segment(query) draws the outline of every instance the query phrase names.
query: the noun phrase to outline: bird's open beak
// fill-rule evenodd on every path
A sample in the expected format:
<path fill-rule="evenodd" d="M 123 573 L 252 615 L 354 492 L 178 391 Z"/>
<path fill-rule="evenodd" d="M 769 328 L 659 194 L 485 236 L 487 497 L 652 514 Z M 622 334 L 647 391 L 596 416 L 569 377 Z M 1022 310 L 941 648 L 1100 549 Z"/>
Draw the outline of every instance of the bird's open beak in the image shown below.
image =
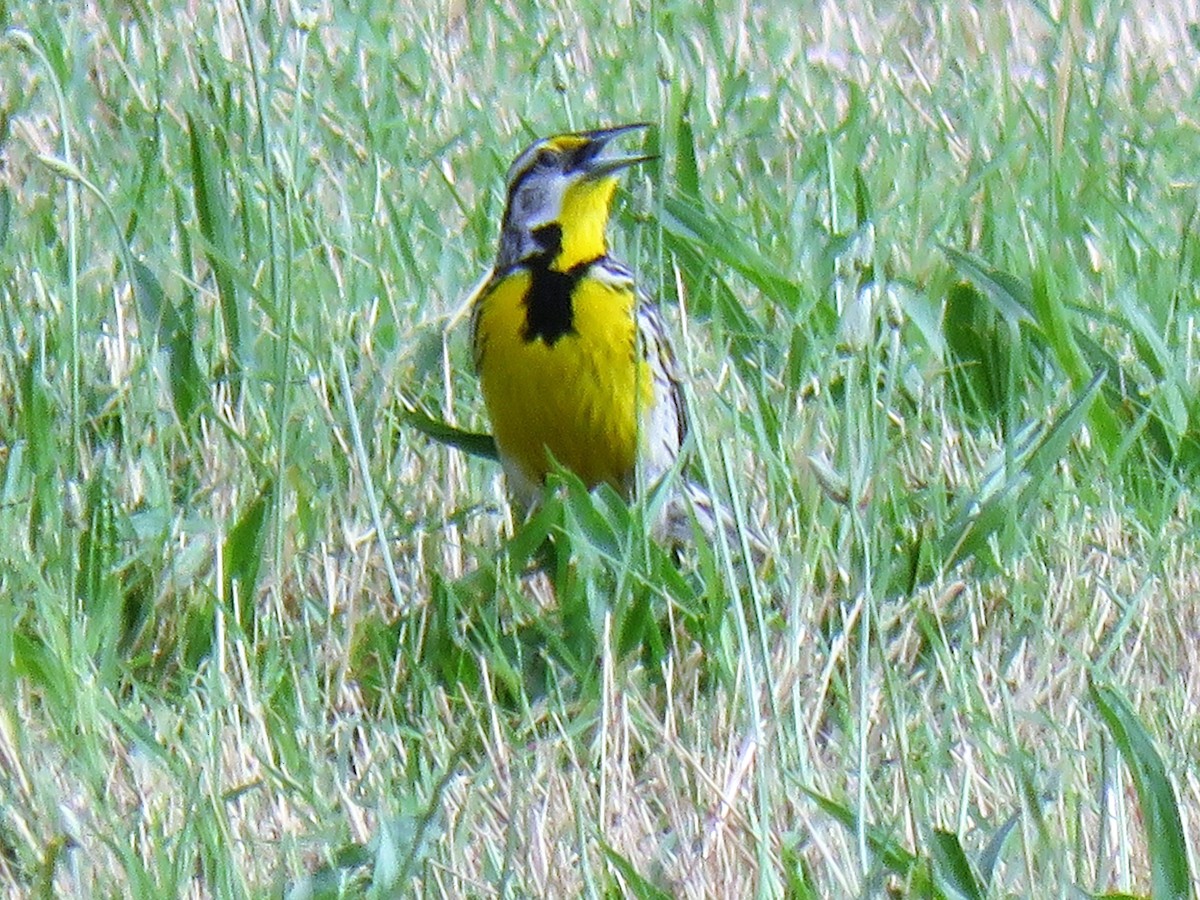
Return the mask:
<path fill-rule="evenodd" d="M 588 177 L 593 179 L 605 177 L 627 167 L 658 158 L 656 154 L 628 154 L 620 152 L 610 144 L 616 138 L 635 131 L 640 131 L 653 127 L 648 123 L 635 123 L 604 129 L 598 129 L 580 134 L 589 141 L 585 146 L 586 159 L 582 167 Z"/>

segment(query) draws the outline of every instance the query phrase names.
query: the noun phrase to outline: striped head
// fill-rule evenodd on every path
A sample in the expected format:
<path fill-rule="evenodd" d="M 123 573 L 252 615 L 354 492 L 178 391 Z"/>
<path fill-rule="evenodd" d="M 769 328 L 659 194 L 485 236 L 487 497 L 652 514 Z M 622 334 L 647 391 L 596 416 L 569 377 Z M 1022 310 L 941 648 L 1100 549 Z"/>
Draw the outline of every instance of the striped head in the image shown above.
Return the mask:
<path fill-rule="evenodd" d="M 650 127 L 642 123 L 566 134 L 541 139 L 526 148 L 511 165 L 507 177 L 507 198 L 495 269 L 498 273 L 537 256 L 546 259 L 550 268 L 565 272 L 576 264 L 603 256 L 607 249 L 605 234 L 618 172 L 625 167 L 654 158 L 648 155 L 615 153 L 611 143 L 617 137 Z"/>

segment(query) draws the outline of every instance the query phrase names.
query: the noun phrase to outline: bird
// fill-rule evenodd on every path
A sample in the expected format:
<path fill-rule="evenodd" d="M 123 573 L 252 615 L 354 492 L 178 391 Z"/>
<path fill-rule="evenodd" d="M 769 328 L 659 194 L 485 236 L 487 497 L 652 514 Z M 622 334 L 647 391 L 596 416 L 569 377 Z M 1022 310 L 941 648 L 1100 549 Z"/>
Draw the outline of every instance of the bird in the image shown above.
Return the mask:
<path fill-rule="evenodd" d="M 607 235 L 618 178 L 625 169 L 656 159 L 655 154 L 621 151 L 622 140 L 652 127 L 645 122 L 552 135 L 533 142 L 516 157 L 506 175 L 506 200 L 495 261 L 489 278 L 473 300 L 471 318 L 473 360 L 497 450 L 514 502 L 527 509 L 537 504 L 545 482 L 556 464 L 575 474 L 590 489 L 605 483 L 631 501 L 641 485 L 652 485 L 674 466 L 689 429 L 678 366 L 660 313 L 628 267 L 611 255 Z"/>

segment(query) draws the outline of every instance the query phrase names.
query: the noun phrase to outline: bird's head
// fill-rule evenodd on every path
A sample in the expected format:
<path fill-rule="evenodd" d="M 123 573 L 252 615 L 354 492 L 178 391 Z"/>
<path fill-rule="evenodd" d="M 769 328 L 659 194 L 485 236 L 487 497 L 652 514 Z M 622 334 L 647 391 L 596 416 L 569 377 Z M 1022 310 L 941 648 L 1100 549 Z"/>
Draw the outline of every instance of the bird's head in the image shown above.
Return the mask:
<path fill-rule="evenodd" d="M 507 197 L 496 267 L 502 271 L 522 261 L 539 256 L 547 257 L 551 268 L 564 271 L 578 263 L 599 257 L 607 251 L 605 232 L 618 172 L 626 167 L 655 157 L 647 155 L 621 153 L 614 148 L 613 139 L 650 126 L 641 123 L 567 134 L 542 139 L 527 147 L 514 161 L 507 174 Z"/>

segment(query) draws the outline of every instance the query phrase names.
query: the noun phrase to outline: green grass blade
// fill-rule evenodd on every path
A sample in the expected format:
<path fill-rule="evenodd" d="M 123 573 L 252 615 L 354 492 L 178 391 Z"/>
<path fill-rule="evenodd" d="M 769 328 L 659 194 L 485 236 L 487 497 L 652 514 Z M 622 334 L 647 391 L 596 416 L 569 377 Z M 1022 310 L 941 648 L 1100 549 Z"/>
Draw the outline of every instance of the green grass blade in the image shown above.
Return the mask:
<path fill-rule="evenodd" d="M 684 90 L 675 122 L 675 185 L 682 194 L 689 198 L 700 198 L 701 186 L 694 131 L 691 124 L 690 113 L 692 101 L 692 89 L 689 87 Z"/>
<path fill-rule="evenodd" d="M 10 189 L 6 186 L 0 186 L 0 251 L 4 250 L 7 243 L 10 229 L 11 214 L 12 208 L 12 195 Z"/>
<path fill-rule="evenodd" d="M 933 833 L 932 852 L 935 876 L 944 888 L 954 893 L 950 896 L 957 896 L 971 900 L 983 900 L 985 894 L 977 881 L 957 836 L 951 832 L 935 829 Z"/>
<path fill-rule="evenodd" d="M 1035 318 L 1048 345 L 1059 364 L 1074 384 L 1081 385 L 1089 379 L 1092 373 L 1076 339 L 1076 327 L 1067 306 L 1063 301 L 1061 291 L 1048 282 L 1048 274 L 1052 271 L 1049 263 L 1043 262 L 1040 268 L 1034 272 L 1031 288 L 1032 303 Z"/>
<path fill-rule="evenodd" d="M 1097 398 L 1105 381 L 1106 375 L 1101 371 L 1095 375 L 1091 381 L 1064 412 L 1052 424 L 1027 461 L 1025 468 L 1033 480 L 1026 488 L 1022 498 L 1022 505 L 1030 499 L 1035 486 L 1056 466 L 1066 453 L 1070 442 L 1079 432 L 1087 418 L 1090 408 Z"/>
<path fill-rule="evenodd" d="M 1050 426 L 1028 425 L 1010 440 L 1011 446 L 997 455 L 976 492 L 960 500 L 953 512 L 950 526 L 944 534 L 941 544 L 944 572 L 966 559 L 982 556 L 988 545 L 988 539 L 1003 523 L 1019 516 L 1027 509 L 1046 476 L 1066 452 L 1070 441 L 1079 431 L 1104 382 L 1102 371 Z"/>
<path fill-rule="evenodd" d="M 1089 676 L 1089 691 L 1132 776 L 1143 818 L 1150 861 L 1153 897 L 1159 900 L 1193 897 L 1185 837 L 1175 792 L 1162 759 L 1153 740 L 1124 696 L 1113 687 L 1099 684 Z"/>
<path fill-rule="evenodd" d="M 874 214 L 869 188 L 863 174 L 861 167 L 855 167 L 853 175 L 855 194 L 855 217 L 856 229 L 861 229 L 872 221 Z"/>
<path fill-rule="evenodd" d="M 266 532 L 267 513 L 273 489 L 272 483 L 268 480 L 261 487 L 258 493 L 246 507 L 226 537 L 223 550 L 225 573 L 223 588 L 225 600 L 237 617 L 237 621 L 247 634 L 253 630 L 257 586 Z"/>
<path fill-rule="evenodd" d="M 1012 321 L 1032 323 L 1034 319 L 1031 312 L 1032 296 L 1029 286 L 1010 274 L 989 265 L 980 259 L 942 243 L 941 249 L 960 276 L 976 285 L 1004 316 Z"/>
<path fill-rule="evenodd" d="M 155 273 L 139 260 L 133 259 L 132 266 L 143 323 L 156 329 L 160 346 L 169 353 L 169 382 L 172 400 L 178 419 L 194 440 L 198 436 L 192 428 L 201 405 L 207 400 L 208 383 L 196 361 L 194 341 L 194 316 L 190 310 L 190 292 L 184 302 L 188 308 L 184 315 L 167 299 Z"/>
<path fill-rule="evenodd" d="M 119 549 L 116 505 L 111 484 L 103 468 L 98 468 L 89 480 L 86 499 L 86 519 L 79 545 L 79 568 L 76 583 L 76 593 L 87 616 L 89 648 L 102 673 L 109 678 L 115 673 L 116 649 L 124 640 L 121 630 L 121 593 L 118 575 Z"/>
<path fill-rule="evenodd" d="M 218 156 L 211 140 L 193 118 L 187 116 L 194 201 L 200 230 L 205 242 L 205 255 L 214 276 L 222 318 L 230 351 L 232 371 L 235 383 L 239 382 L 248 361 L 246 350 L 241 303 L 236 287 L 233 265 L 234 260 L 231 206 L 221 174 Z"/>
<path fill-rule="evenodd" d="M 365 869 L 372 863 L 372 852 L 369 846 L 363 843 L 351 843 L 338 848 L 333 854 L 333 861 L 318 868 L 310 874 L 285 887 L 282 896 L 287 900 L 335 900 L 348 896 L 361 896 L 367 880 Z"/>
<path fill-rule="evenodd" d="M 1097 365 L 1109 370 L 1120 368 L 1114 357 L 1101 349 L 1099 356 L 1090 351 L 1099 348 L 1085 330 L 1072 322 L 1067 307 L 1041 274 L 1030 284 L 975 257 L 942 244 L 942 249 L 959 275 L 972 284 L 1011 322 L 1033 326 L 1021 333 L 1028 333 L 1033 345 L 1048 352 L 1075 386 L 1079 387 L 1092 378 Z M 953 316 L 947 309 L 947 331 L 953 347 L 978 369 L 966 374 L 980 398 L 992 409 L 1000 403 L 996 378 L 989 365 L 994 355 L 985 353 L 986 338 L 994 333 L 973 334 L 970 320 L 964 321 L 958 312 Z M 1125 434 L 1125 429 L 1110 404 L 1117 406 L 1122 402 L 1118 396 L 1109 401 L 1093 404 L 1089 416 L 1094 436 L 1109 459 L 1116 453 Z M 961 292 L 952 291 L 950 299 L 964 306 Z M 1110 384 L 1134 383 L 1134 379 L 1123 377 Z"/>
<path fill-rule="evenodd" d="M 1187 431 L 1188 413 L 1176 376 L 1177 372 L 1186 371 L 1186 366 L 1176 359 L 1176 353 L 1167 344 L 1158 327 L 1153 324 L 1146 310 L 1132 297 L 1122 295 L 1117 298 L 1127 330 L 1130 334 L 1138 358 L 1155 381 L 1154 407 L 1159 411 L 1158 417 L 1175 443 Z"/>
<path fill-rule="evenodd" d="M 628 893 L 623 895 L 633 897 L 639 900 L 670 900 L 671 894 L 657 887 L 637 871 L 633 864 L 606 842 L 600 841 L 601 848 L 607 860 L 620 876 Z"/>
<path fill-rule="evenodd" d="M 1020 821 L 1019 814 L 1013 814 L 1005 822 L 991 837 L 979 858 L 978 865 L 982 880 L 982 886 L 984 890 L 990 885 L 1006 841 L 1009 835 Z"/>
<path fill-rule="evenodd" d="M 439 442 L 474 456 L 495 461 L 499 459 L 494 437 L 488 434 L 471 432 L 460 429 L 432 416 L 410 403 L 404 403 L 401 415 L 403 421 L 427 436 Z"/>
<path fill-rule="evenodd" d="M 945 297 L 945 309 L 941 325 L 946 347 L 954 364 L 954 379 L 965 413 L 978 412 L 985 421 L 994 420 L 1001 415 L 1009 398 L 1003 373 L 1008 367 L 1014 351 L 1012 344 L 1012 330 L 1007 328 L 986 296 L 970 282 L 961 281 L 950 288 Z"/>
<path fill-rule="evenodd" d="M 902 877 L 908 877 L 912 871 L 920 862 L 920 857 L 906 849 L 897 841 L 878 827 L 867 826 L 867 841 L 872 852 L 888 870 Z M 857 816 L 850 808 L 833 800 L 808 789 L 804 789 L 805 793 L 825 812 L 845 827 L 852 834 L 857 831 Z"/>
<path fill-rule="evenodd" d="M 785 301 L 788 306 L 793 306 L 798 291 L 791 277 L 761 254 L 751 238 L 723 219 L 715 211 L 703 208 L 698 201 L 680 196 L 669 196 L 663 201 L 663 228 L 668 234 L 695 245 L 739 274 L 769 297 Z"/>

